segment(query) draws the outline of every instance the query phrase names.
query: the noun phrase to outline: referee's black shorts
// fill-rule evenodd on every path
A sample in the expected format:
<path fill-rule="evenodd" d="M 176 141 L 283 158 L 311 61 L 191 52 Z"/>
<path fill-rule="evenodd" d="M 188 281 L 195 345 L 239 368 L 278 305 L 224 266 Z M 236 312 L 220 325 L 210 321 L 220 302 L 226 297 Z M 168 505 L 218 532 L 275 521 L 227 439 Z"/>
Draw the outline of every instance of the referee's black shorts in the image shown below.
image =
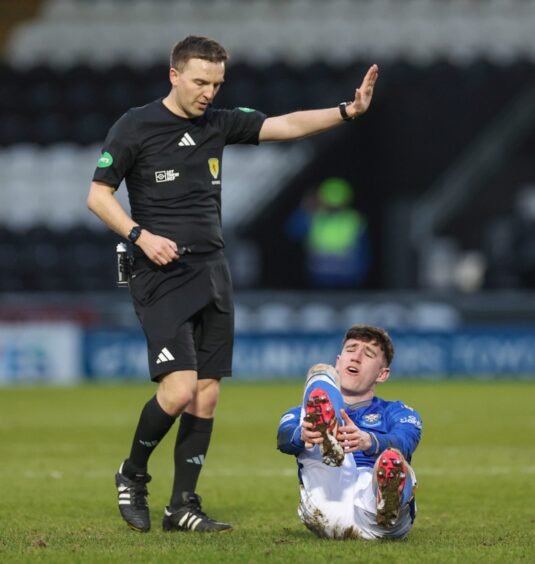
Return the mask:
<path fill-rule="evenodd" d="M 228 264 L 222 250 L 203 255 L 187 255 L 164 267 L 159 267 L 146 259 L 136 260 L 130 284 L 130 288 L 135 310 L 147 339 L 150 376 L 153 381 L 158 381 L 162 375 L 175 371 L 196 370 L 199 379 L 228 377 L 232 376 L 232 359 L 234 328 L 233 290 Z"/>

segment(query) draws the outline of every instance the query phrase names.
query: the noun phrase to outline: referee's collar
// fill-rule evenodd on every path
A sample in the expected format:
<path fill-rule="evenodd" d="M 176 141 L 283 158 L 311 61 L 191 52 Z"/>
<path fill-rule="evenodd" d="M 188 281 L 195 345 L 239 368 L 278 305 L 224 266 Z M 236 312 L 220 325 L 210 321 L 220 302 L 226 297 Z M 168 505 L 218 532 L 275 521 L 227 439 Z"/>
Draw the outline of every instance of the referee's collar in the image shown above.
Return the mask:
<path fill-rule="evenodd" d="M 160 97 L 157 101 L 159 102 L 160 106 L 166 113 L 180 121 L 187 122 L 195 124 L 200 122 L 204 117 L 206 119 L 207 113 L 211 110 L 212 106 L 210 103 L 202 115 L 195 117 L 189 118 L 181 116 L 175 113 L 169 108 L 165 105 L 164 101 L 164 97 Z"/>

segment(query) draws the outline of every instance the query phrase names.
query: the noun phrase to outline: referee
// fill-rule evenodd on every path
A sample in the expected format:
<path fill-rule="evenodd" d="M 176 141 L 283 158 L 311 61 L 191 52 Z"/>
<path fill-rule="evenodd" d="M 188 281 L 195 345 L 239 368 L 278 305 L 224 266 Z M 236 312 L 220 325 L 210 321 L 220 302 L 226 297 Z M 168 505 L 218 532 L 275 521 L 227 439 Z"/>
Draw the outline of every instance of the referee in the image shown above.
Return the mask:
<path fill-rule="evenodd" d="M 375 64 L 369 69 L 353 100 L 333 108 L 296 112 L 271 118 L 248 108 L 229 110 L 212 109 L 211 105 L 224 80 L 227 51 L 215 41 L 202 36 L 189 36 L 174 46 L 171 53 L 169 77 L 172 88 L 166 97 L 127 111 L 109 130 L 91 185 L 87 205 L 104 223 L 134 245 L 134 266 L 129 285 L 135 310 L 147 339 L 150 377 L 158 385 L 156 393 L 142 409 L 128 458 L 121 464 L 115 478 L 120 514 L 131 528 L 141 532 L 150 530 L 147 484 L 151 478 L 147 471 L 149 457 L 177 418 L 181 416 L 174 453 L 175 475 L 170 501 L 164 512 L 163 529 L 215 532 L 231 529 L 231 525 L 211 519 L 201 510 L 201 499 L 195 492 L 198 478 L 209 447 L 221 378 L 231 376 L 234 321 L 231 277 L 225 257 L 221 223 L 221 200 L 222 158 L 225 145 L 294 140 L 332 128 L 367 111 L 379 70 Z M 124 178 L 126 182 L 131 208 L 131 218 L 113 196 Z"/>

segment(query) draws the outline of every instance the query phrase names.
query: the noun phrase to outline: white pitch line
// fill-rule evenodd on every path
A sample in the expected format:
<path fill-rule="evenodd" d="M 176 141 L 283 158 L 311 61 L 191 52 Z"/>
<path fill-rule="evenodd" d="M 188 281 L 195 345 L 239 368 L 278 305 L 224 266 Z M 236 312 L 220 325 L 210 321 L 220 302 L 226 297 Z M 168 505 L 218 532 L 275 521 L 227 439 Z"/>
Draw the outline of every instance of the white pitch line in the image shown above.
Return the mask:
<path fill-rule="evenodd" d="M 535 474 L 535 466 L 527 466 L 523 468 L 502 466 L 487 466 L 485 467 L 455 468 L 428 468 L 424 467 L 422 468 L 414 467 L 415 472 L 419 475 L 424 476 L 428 475 L 431 476 L 468 476 L 477 475 L 484 476 L 507 475 L 524 475 Z"/>
<path fill-rule="evenodd" d="M 415 465 L 414 470 L 418 476 L 475 476 L 518 475 L 530 475 L 535 474 L 535 466 L 516 467 L 500 466 L 488 466 L 464 468 L 419 467 Z M 263 478 L 273 478 L 290 477 L 295 478 L 297 474 L 297 468 L 271 469 L 265 469 L 253 471 L 248 471 L 241 468 L 229 468 L 207 468 L 203 470 L 203 475 L 213 477 L 244 477 L 251 476 Z M 69 478 L 100 479 L 104 477 L 109 477 L 113 470 L 98 469 L 78 473 L 55 470 L 45 471 L 23 470 L 24 477 L 33 479 L 52 478 L 58 480 Z M 167 475 L 172 476 L 172 472 L 168 471 Z M 0 470 L 0 477 L 4 474 Z M 7 478 L 8 473 L 5 472 Z"/>

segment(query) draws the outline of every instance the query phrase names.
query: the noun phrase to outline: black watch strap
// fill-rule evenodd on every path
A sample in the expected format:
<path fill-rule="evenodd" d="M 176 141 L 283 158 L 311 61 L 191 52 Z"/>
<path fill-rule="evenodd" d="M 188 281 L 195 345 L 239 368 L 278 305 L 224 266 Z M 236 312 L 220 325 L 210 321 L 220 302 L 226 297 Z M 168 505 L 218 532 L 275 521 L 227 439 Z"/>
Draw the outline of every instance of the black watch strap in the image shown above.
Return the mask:
<path fill-rule="evenodd" d="M 128 239 L 131 243 L 135 243 L 140 236 L 141 234 L 142 228 L 138 225 L 137 225 L 133 227 L 128 235 Z"/>
<path fill-rule="evenodd" d="M 347 112 L 347 105 L 351 102 L 341 102 L 338 107 L 342 118 L 345 121 L 352 121 L 356 118 L 350 117 Z"/>

